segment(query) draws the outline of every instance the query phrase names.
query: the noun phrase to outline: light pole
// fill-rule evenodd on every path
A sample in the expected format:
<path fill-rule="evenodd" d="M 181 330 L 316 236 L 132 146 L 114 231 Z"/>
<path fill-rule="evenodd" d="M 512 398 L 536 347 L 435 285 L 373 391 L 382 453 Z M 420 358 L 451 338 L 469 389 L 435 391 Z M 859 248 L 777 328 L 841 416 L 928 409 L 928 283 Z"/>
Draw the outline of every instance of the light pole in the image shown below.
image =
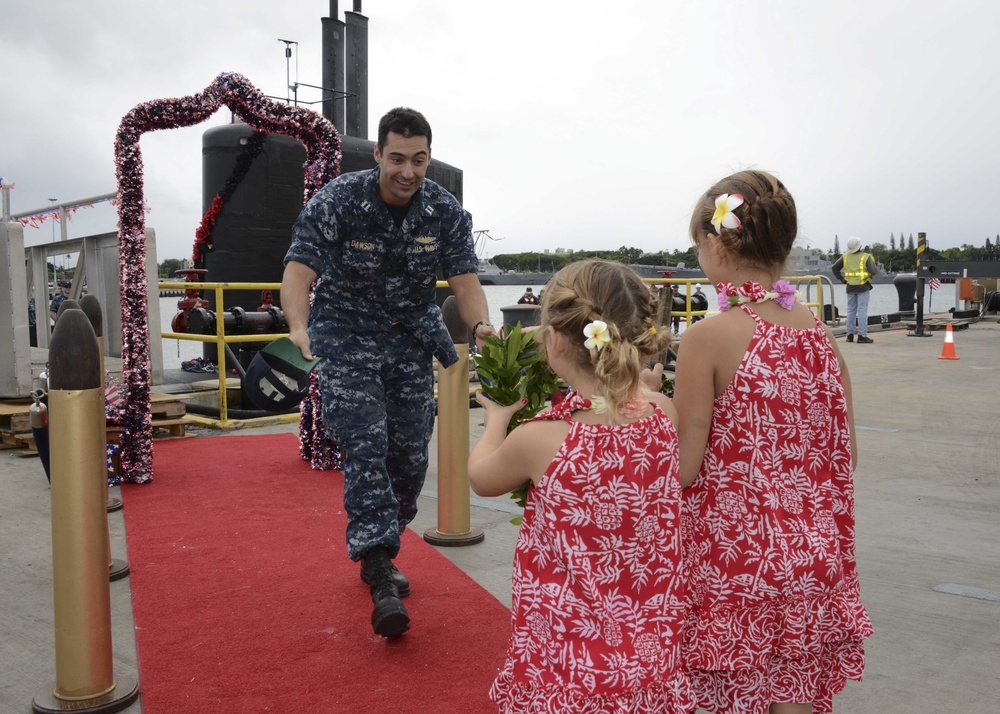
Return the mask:
<path fill-rule="evenodd" d="M 291 98 L 289 91 L 294 89 L 295 93 L 296 105 L 297 105 L 298 68 L 297 63 L 297 48 L 298 42 L 296 41 L 278 38 L 278 41 L 285 43 L 286 71 L 286 103 L 291 104 Z M 290 80 L 290 62 L 292 55 L 292 50 L 291 45 L 296 45 L 296 84 L 293 86 Z"/>
<path fill-rule="evenodd" d="M 52 255 L 53 271 L 53 287 L 54 289 L 58 287 L 57 268 L 54 254 Z M 52 224 L 52 243 L 55 244 L 55 214 L 53 213 L 50 217 Z M 58 199 L 55 198 L 49 198 L 50 203 L 54 204 Z"/>

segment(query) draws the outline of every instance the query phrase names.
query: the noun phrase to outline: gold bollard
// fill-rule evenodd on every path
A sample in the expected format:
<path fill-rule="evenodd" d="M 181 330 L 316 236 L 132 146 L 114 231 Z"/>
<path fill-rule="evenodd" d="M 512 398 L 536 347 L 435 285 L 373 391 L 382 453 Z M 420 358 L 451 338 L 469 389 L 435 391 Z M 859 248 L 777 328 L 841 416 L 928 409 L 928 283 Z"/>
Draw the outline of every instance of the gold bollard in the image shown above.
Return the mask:
<path fill-rule="evenodd" d="M 105 369 L 102 330 L 103 320 L 99 301 L 95 296 L 87 294 L 80 299 L 80 307 L 88 319 L 94 331 L 98 350 L 98 361 L 101 377 L 100 381 L 103 394 Z M 115 559 L 111 556 L 110 533 L 108 532 L 108 558 L 109 580 L 114 581 L 121 579 L 129 574 L 130 569 L 126 560 Z M 107 513 L 122 509 L 122 502 L 119 498 L 110 499 L 107 473 L 105 469 L 102 480 Z M 106 449 L 107 440 L 106 419 L 105 417 L 102 432 L 102 449 Z"/>
<path fill-rule="evenodd" d="M 423 536 L 428 543 L 440 546 L 464 546 L 482 542 L 485 537 L 484 530 L 470 527 L 470 502 L 471 492 L 467 470 L 470 440 L 469 425 L 469 358 L 468 329 L 459 316 L 456 298 L 449 295 L 442 307 L 443 315 L 459 356 L 458 362 L 448 368 L 438 367 L 438 523 L 436 528 L 427 529 Z"/>
<path fill-rule="evenodd" d="M 110 588 L 107 567 L 109 554 L 105 502 L 98 478 L 104 478 L 106 458 L 100 438 L 104 428 L 104 392 L 94 332 L 82 311 L 72 309 L 61 312 L 49 347 L 49 420 L 51 455 L 51 500 L 56 677 L 55 685 L 36 693 L 31 709 L 38 714 L 54 712 L 121 711 L 138 697 L 138 677 L 128 674 L 115 681 L 111 640 Z"/>

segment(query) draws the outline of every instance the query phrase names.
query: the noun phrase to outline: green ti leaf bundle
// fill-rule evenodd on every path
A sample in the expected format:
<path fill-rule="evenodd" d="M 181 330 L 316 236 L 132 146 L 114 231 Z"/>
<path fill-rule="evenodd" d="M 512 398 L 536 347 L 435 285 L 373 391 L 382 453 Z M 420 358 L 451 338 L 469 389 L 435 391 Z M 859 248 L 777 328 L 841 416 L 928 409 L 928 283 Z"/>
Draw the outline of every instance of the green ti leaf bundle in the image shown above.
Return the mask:
<path fill-rule="evenodd" d="M 487 338 L 481 352 L 476 359 L 477 369 L 483 393 L 493 401 L 502 406 L 510 405 L 522 399 L 527 399 L 526 405 L 514 415 L 507 427 L 508 434 L 517 426 L 520 420 L 533 417 L 545 408 L 547 402 L 558 387 L 558 378 L 548 367 L 544 348 L 532 338 L 536 330 L 524 331 L 518 322 L 504 334 Z M 526 504 L 529 481 L 511 492 L 511 497 L 522 509 Z M 512 522 L 521 522 L 519 517 Z"/>

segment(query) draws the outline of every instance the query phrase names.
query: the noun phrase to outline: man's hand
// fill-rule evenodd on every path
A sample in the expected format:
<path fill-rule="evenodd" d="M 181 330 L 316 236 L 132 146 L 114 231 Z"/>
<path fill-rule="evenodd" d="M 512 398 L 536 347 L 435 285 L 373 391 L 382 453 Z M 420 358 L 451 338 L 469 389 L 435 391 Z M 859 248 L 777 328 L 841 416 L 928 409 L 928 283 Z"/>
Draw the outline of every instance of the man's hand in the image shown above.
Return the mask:
<path fill-rule="evenodd" d="M 652 369 L 648 368 L 644 368 L 639 375 L 640 384 L 644 386 L 650 391 L 654 393 L 659 393 L 662 388 L 662 377 L 665 366 L 661 363 L 656 363 Z"/>
<path fill-rule="evenodd" d="M 495 328 L 490 324 L 485 322 L 481 322 L 476 325 L 474 337 L 477 350 L 481 350 L 485 344 L 486 338 L 495 335 Z"/>
<path fill-rule="evenodd" d="M 494 328 L 488 323 L 489 307 L 484 291 L 475 272 L 453 276 L 447 280 L 457 301 L 459 313 L 466 325 L 471 326 L 475 333 L 474 337 L 477 348 L 481 348 L 486 338 L 494 333 Z"/>
<path fill-rule="evenodd" d="M 282 307 L 289 330 L 289 340 L 298 347 L 305 359 L 313 359 L 307 329 L 310 308 L 309 301 L 309 294 L 310 286 L 317 277 L 317 273 L 307 266 L 295 261 L 289 261 L 285 267 L 280 294 Z"/>
<path fill-rule="evenodd" d="M 309 339 L 306 329 L 290 330 L 289 337 L 290 341 L 299 348 L 304 358 L 308 360 L 314 359 L 311 349 L 310 339 Z"/>

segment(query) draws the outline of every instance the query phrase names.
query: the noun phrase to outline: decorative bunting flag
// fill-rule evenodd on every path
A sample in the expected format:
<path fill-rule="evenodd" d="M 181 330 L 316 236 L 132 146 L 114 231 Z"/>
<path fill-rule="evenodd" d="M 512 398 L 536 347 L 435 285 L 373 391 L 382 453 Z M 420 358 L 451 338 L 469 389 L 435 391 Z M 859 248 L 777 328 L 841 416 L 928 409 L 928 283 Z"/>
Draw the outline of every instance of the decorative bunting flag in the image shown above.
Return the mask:
<path fill-rule="evenodd" d="M 117 405 L 121 399 L 121 395 L 116 384 L 112 384 L 108 386 L 107 385 L 105 395 L 107 405 L 113 407 Z"/>

